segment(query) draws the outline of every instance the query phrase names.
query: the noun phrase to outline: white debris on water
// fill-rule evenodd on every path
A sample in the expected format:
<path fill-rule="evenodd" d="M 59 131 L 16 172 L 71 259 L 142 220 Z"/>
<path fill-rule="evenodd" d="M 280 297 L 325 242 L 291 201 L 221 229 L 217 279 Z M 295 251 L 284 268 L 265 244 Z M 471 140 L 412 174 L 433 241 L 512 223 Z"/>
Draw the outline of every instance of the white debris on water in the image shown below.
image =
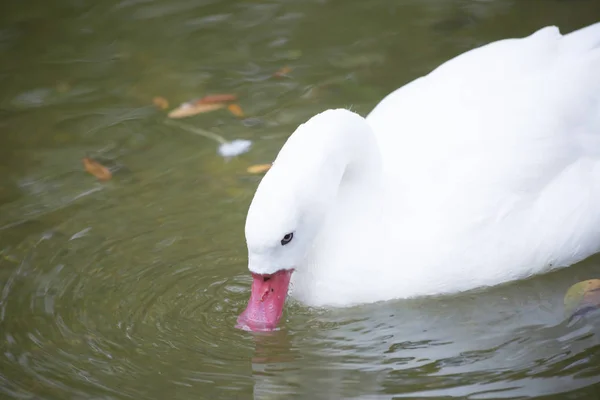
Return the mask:
<path fill-rule="evenodd" d="M 223 143 L 219 146 L 218 151 L 219 154 L 224 157 L 234 157 L 249 151 L 253 143 L 249 140 L 237 139 L 230 142 Z"/>

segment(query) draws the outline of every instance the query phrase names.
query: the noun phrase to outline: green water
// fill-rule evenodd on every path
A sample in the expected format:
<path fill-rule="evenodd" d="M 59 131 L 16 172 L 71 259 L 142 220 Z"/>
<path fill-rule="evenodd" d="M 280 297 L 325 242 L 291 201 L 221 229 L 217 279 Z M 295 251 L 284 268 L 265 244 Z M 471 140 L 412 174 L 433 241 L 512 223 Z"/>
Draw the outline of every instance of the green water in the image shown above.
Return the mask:
<path fill-rule="evenodd" d="M 245 213 L 260 176 L 246 173 L 248 165 L 270 162 L 288 135 L 309 116 L 330 107 L 349 107 L 365 115 L 383 95 L 461 52 L 494 39 L 528 34 L 545 25 L 558 24 L 565 32 L 600 20 L 600 2 L 593 0 L 452 1 L 448 0 L 363 1 L 71 0 L 2 1 L 0 8 L 0 397 L 10 399 L 387 399 L 392 397 L 597 399 L 600 394 L 600 318 L 594 317 L 567 325 L 561 301 L 566 289 L 576 281 L 600 276 L 600 257 L 562 271 L 482 292 L 435 299 L 389 302 L 342 310 L 320 310 L 289 303 L 279 332 L 254 335 L 234 328 L 236 318 L 246 305 L 249 286 L 243 230 Z M 207 93 L 236 93 L 247 117 L 239 119 L 223 110 L 187 118 L 184 123 L 233 139 L 253 140 L 249 153 L 227 161 L 216 152 L 218 143 L 165 123 L 166 113 L 151 104 L 154 96 L 164 96 L 172 106 Z M 115 169 L 113 180 L 103 183 L 83 171 L 81 159 L 88 155 Z M 273 78 L 273 73 L 286 65 L 293 69 L 287 78 Z"/>

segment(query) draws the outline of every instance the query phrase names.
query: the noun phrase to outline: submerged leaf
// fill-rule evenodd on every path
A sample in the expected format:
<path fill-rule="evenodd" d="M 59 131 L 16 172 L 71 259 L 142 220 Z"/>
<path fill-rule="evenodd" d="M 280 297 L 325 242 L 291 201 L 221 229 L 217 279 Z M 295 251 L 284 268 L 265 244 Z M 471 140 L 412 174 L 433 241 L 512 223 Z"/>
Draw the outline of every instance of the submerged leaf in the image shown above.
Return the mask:
<path fill-rule="evenodd" d="M 168 118 L 182 118 L 213 111 L 223 108 L 226 106 L 222 103 L 211 104 L 193 103 L 188 102 L 182 104 L 178 107 L 170 112 L 169 111 Z"/>
<path fill-rule="evenodd" d="M 107 181 L 112 178 L 112 174 L 109 169 L 97 162 L 85 156 L 82 161 L 87 172 L 93 175 L 98 179 L 102 181 Z"/>
<path fill-rule="evenodd" d="M 211 94 L 213 95 L 208 95 L 194 102 L 196 104 L 208 104 L 219 103 L 232 102 L 237 100 L 237 96 L 234 94 Z"/>
<path fill-rule="evenodd" d="M 271 168 L 272 164 L 256 164 L 258 165 L 253 165 L 247 168 L 247 172 L 249 173 L 256 174 L 263 173 L 267 171 Z"/>
<path fill-rule="evenodd" d="M 240 106 L 238 104 L 232 103 L 227 106 L 228 109 L 234 116 L 239 117 L 244 117 L 244 113 Z"/>
<path fill-rule="evenodd" d="M 169 106 L 169 104 L 168 100 L 161 96 L 157 96 L 153 98 L 153 104 L 158 108 L 162 110 L 166 110 Z"/>
<path fill-rule="evenodd" d="M 292 71 L 291 67 L 287 66 L 284 66 L 273 74 L 274 77 L 280 78 L 286 76 Z"/>
<path fill-rule="evenodd" d="M 583 281 L 573 285 L 569 288 L 564 298 L 564 306 L 568 315 L 572 316 L 576 314 L 583 314 L 595 309 L 600 309 L 600 279 L 592 279 L 590 280 Z"/>

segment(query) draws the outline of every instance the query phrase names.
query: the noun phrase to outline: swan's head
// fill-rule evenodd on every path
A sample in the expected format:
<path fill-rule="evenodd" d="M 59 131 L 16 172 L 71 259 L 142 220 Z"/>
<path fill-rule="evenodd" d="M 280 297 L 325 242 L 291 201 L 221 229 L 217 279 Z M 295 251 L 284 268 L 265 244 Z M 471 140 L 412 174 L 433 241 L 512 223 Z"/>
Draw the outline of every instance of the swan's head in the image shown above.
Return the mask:
<path fill-rule="evenodd" d="M 253 279 L 250 299 L 247 307 L 237 320 L 240 325 L 253 330 L 271 330 L 276 327 L 282 315 L 292 273 L 306 267 L 308 257 L 316 242 L 330 208 L 334 204 L 347 161 L 337 158 L 331 147 L 337 145 L 327 133 L 333 129 L 349 129 L 359 116 L 344 110 L 330 110 L 313 117 L 294 132 L 280 151 L 276 160 L 259 185 L 248 211 L 245 228 L 249 267 Z"/>

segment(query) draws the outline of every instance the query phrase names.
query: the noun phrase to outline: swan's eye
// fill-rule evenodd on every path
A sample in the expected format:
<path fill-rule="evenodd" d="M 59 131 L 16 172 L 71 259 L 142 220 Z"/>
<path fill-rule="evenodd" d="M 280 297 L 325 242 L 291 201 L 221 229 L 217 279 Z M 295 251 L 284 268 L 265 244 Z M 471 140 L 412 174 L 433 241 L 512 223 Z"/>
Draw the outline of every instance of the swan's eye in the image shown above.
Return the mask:
<path fill-rule="evenodd" d="M 293 238 L 293 233 L 289 233 L 285 235 L 284 236 L 281 241 L 281 244 L 282 246 L 288 244 Z"/>

